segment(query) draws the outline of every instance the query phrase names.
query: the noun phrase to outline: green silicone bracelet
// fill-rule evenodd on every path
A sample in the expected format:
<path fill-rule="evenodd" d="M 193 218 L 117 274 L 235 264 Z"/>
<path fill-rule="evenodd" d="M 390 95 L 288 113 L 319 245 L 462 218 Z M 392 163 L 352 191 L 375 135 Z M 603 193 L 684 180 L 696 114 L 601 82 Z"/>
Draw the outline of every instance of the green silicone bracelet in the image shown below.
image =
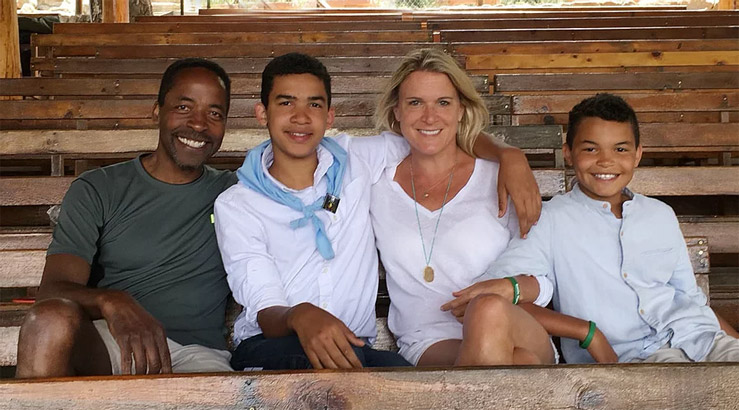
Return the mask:
<path fill-rule="evenodd" d="M 514 277 L 506 277 L 511 283 L 513 285 L 513 289 L 514 291 L 512 303 L 515 305 L 517 305 L 519 301 L 520 297 L 520 289 L 519 285 L 517 281 Z"/>
<path fill-rule="evenodd" d="M 592 321 L 589 321 L 589 330 L 587 335 L 585 339 L 581 342 L 579 346 L 583 349 L 587 349 L 591 343 L 595 333 L 596 327 L 596 323 Z"/>

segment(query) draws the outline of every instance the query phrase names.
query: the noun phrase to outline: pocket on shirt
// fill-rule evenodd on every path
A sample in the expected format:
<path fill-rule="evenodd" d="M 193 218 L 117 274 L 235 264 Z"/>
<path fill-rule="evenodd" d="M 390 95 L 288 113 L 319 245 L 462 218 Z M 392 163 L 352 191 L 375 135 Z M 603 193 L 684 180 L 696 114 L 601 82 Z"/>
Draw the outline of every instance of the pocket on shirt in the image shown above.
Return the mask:
<path fill-rule="evenodd" d="M 643 267 L 644 276 L 643 279 L 647 281 L 653 280 L 663 284 L 668 282 L 672 276 L 676 266 L 678 257 L 676 248 L 659 248 L 655 249 L 646 250 L 641 253 L 641 259 L 639 262 Z"/>

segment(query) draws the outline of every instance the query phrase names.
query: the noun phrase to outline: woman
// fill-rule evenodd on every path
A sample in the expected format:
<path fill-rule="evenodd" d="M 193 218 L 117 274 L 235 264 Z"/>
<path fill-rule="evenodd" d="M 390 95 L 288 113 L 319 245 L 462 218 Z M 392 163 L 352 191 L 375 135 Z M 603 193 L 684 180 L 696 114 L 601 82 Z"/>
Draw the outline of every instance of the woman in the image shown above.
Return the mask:
<path fill-rule="evenodd" d="M 518 232 L 517 217 L 510 212 L 499 219 L 498 195 L 491 180 L 497 179 L 498 164 L 474 159 L 471 149 L 478 135 L 488 124 L 488 112 L 468 77 L 450 56 L 436 49 L 421 49 L 407 55 L 391 79 L 377 107 L 377 127 L 405 136 L 411 148 L 410 154 L 398 164 L 388 167 L 372 191 L 371 213 L 380 256 L 388 274 L 387 282 L 391 300 L 389 328 L 397 337 L 401 355 L 414 364 L 421 366 L 459 365 L 530 364 L 555 363 L 556 354 L 546 330 L 530 313 L 513 303 L 547 305 L 552 294 L 552 285 L 546 278 L 521 275 L 514 278 L 496 278 L 485 271 Z"/>

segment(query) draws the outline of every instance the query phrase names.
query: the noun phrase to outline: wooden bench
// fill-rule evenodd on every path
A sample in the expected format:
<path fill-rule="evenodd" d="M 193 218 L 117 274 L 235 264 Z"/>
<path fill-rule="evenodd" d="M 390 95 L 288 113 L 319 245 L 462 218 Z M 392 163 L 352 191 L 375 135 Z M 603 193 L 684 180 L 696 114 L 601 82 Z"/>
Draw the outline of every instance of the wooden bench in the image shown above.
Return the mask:
<path fill-rule="evenodd" d="M 634 408 L 731 409 L 738 399 L 736 390 L 729 387 L 739 385 L 739 365 L 728 363 L 680 364 L 535 366 L 468 369 L 370 369 L 354 371 L 254 372 L 222 374 L 54 379 L 44 381 L 12 380 L 0 381 L 0 401 L 8 408 L 45 408 L 89 410 L 142 407 L 154 410 L 178 408 L 217 409 L 259 409 L 282 408 L 331 409 L 431 409 L 451 407 L 469 409 L 554 408 Z"/>
<path fill-rule="evenodd" d="M 27 228 L 6 230 L 0 236 L 0 287 L 9 288 L 25 288 L 38 286 L 46 255 L 45 250 L 51 239 L 48 229 Z M 0 178 L 0 207 L 15 206 L 47 206 L 59 205 L 73 177 L 34 177 L 32 178 Z M 0 365 L 11 365 L 15 363 L 15 352 L 18 330 L 28 305 L 5 304 L 0 307 Z M 641 192 L 674 193 L 671 189 L 680 190 L 674 182 L 679 175 L 668 175 L 682 172 L 683 168 L 673 170 L 639 171 L 632 185 Z M 689 247 L 692 262 L 700 284 L 708 295 L 709 248 L 708 241 L 705 237 L 686 237 L 686 242 Z M 543 196 L 549 197 L 564 191 L 565 183 L 565 171 L 561 170 L 536 170 L 535 174 Z M 695 186 L 681 186 L 694 194 L 713 194 L 719 190 L 732 190 L 739 193 L 739 177 L 733 182 L 729 182 L 718 188 L 704 188 L 702 192 Z M 377 346 L 387 349 L 392 347 L 393 339 L 387 331 L 385 319 L 379 318 L 378 323 L 382 330 Z M 386 295 L 380 294 L 379 304 L 386 309 L 388 301 Z M 739 176 L 732 168 L 728 176 Z"/>

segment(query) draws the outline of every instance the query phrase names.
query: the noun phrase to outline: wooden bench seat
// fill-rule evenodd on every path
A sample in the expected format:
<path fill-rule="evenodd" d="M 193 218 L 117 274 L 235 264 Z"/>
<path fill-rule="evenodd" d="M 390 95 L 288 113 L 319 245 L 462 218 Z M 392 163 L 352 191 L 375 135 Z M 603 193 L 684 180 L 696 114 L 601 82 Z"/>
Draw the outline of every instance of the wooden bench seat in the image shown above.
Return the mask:
<path fill-rule="evenodd" d="M 730 409 L 737 400 L 736 390 L 729 387 L 739 385 L 739 365 L 728 363 L 674 364 L 660 364 L 596 366 L 591 365 L 499 367 L 472 369 L 370 369 L 354 371 L 253 372 L 222 374 L 52 379 L 44 381 L 12 380 L 0 381 L 0 399 L 8 407 L 95 410 L 106 408 L 145 407 L 152 410 L 186 408 L 234 410 L 239 409 L 301 408 L 310 409 L 432 409 L 452 407 L 468 409 L 555 408 L 636 408 Z"/>

